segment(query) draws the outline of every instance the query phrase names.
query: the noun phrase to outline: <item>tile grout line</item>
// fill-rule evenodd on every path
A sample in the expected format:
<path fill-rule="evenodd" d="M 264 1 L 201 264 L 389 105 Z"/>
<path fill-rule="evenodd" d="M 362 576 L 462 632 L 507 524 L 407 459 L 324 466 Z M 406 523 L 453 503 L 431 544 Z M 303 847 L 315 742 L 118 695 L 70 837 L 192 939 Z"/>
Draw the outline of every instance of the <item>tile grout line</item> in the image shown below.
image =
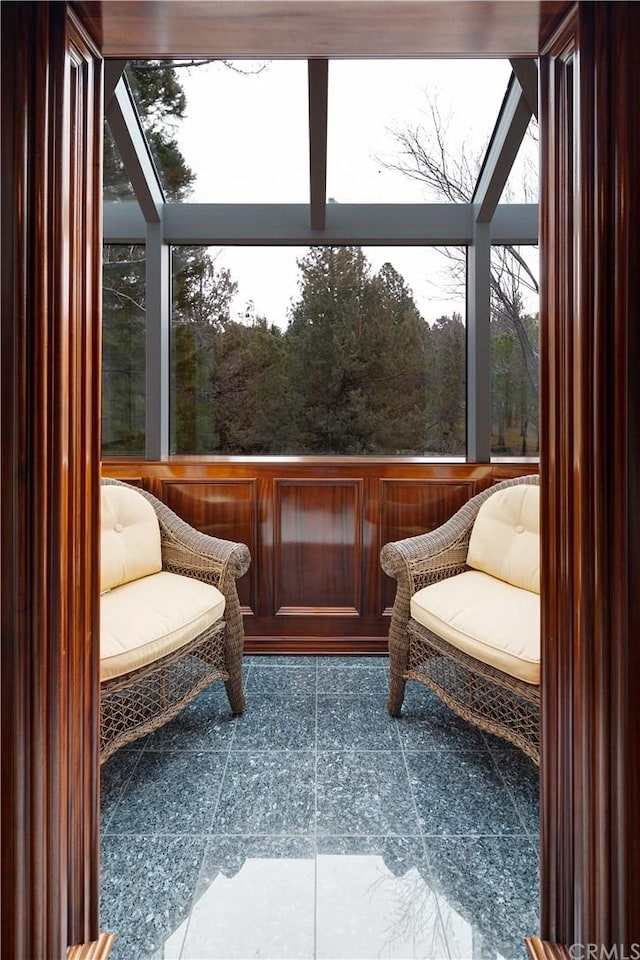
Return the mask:
<path fill-rule="evenodd" d="M 521 813 L 519 806 L 516 802 L 513 792 L 503 775 L 494 753 L 490 745 L 485 738 L 485 741 L 490 758 L 507 793 L 516 812 L 518 819 L 522 826 L 527 837 L 530 841 L 535 850 L 536 849 L 534 841 L 529 831 L 523 815 Z"/>
<path fill-rule="evenodd" d="M 130 774 L 124 781 L 113 805 L 113 808 L 107 822 L 104 827 L 100 827 L 100 837 L 103 837 L 109 833 L 108 829 L 112 821 L 116 811 L 121 801 L 125 791 L 129 784 L 132 778 L 134 773 L 137 769 L 143 754 L 142 750 L 138 752 L 137 758 L 132 767 Z"/>
<path fill-rule="evenodd" d="M 318 759 L 319 755 L 318 746 L 318 697 L 319 675 L 319 664 L 317 656 L 315 662 L 316 681 L 315 686 L 315 771 L 314 794 L 314 899 L 313 922 L 313 959 L 317 958 L 318 948 L 317 944 L 318 938 Z"/>
<path fill-rule="evenodd" d="M 440 903 L 440 899 L 433 880 L 431 861 L 428 852 L 423 828 L 418 809 L 411 778 L 411 773 L 409 769 L 403 741 L 400 732 L 399 718 L 394 716 L 394 722 L 409 786 L 417 823 L 430 882 L 432 890 L 436 900 L 436 906 L 441 936 L 443 937 L 445 948 L 447 952 L 448 960 L 452 960 L 452 952 L 442 914 Z"/>
<path fill-rule="evenodd" d="M 209 830 L 203 835 L 204 841 L 202 856 L 195 883 L 191 895 L 187 921 L 179 953 L 178 960 L 182 960 L 191 924 L 196 896 L 206 857 L 212 834 L 212 829 L 216 814 L 220 803 L 233 743 L 236 733 L 236 725 L 235 718 L 232 718 L 233 728 L 227 751 L 225 763 L 220 782 L 218 795 L 209 825 Z M 251 672 L 251 664 L 243 685 L 246 698 L 246 690 Z"/>

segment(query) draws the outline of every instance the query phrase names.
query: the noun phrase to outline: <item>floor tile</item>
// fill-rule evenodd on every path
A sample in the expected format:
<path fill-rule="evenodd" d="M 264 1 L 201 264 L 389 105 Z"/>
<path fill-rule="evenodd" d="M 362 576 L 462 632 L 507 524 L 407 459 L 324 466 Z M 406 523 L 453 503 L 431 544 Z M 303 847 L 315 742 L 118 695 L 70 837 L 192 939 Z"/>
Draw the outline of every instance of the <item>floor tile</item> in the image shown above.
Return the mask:
<path fill-rule="evenodd" d="M 152 733 L 145 740 L 145 750 L 188 750 L 196 752 L 206 750 L 222 751 L 228 748 L 234 733 L 234 721 L 224 685 L 219 682 L 213 684 L 192 701 L 177 717 Z"/>
<path fill-rule="evenodd" d="M 483 752 L 487 749 L 482 732 L 474 726 L 456 715 L 453 711 L 440 701 L 432 691 L 421 684 L 414 682 L 407 682 L 405 690 L 405 698 L 401 716 L 397 721 L 398 729 L 404 748 L 408 750 L 479 750 Z"/>
<path fill-rule="evenodd" d="M 102 833 L 107 831 L 111 818 L 119 800 L 142 754 L 139 750 L 120 749 L 100 766 L 100 829 Z"/>
<path fill-rule="evenodd" d="M 263 694 L 277 694 L 284 697 L 295 696 L 301 694 L 316 694 L 316 668 L 315 663 L 306 661 L 305 665 L 293 667 L 285 666 L 278 669 L 254 669 L 247 684 L 247 694 L 252 707 Z"/>
<path fill-rule="evenodd" d="M 120 933 L 113 960 L 235 960 L 239 958 L 418 958 L 524 958 L 523 936 L 537 930 L 537 770 L 521 752 L 461 721 L 424 686 L 409 682 L 402 719 L 391 719 L 386 712 L 387 658 L 283 658 L 245 658 L 244 673 L 249 705 L 243 718 L 231 719 L 223 684 L 213 684 L 171 723 L 113 757 L 102 769 L 102 927 Z"/>
<path fill-rule="evenodd" d="M 317 733 L 319 750 L 357 749 L 370 750 L 380 750 L 399 749 L 399 743 L 395 720 L 387 713 L 385 696 L 379 694 L 375 696 L 318 694 L 317 701 L 318 720 Z"/>
<path fill-rule="evenodd" d="M 226 753 L 195 753 L 181 751 L 177 752 L 144 752 L 136 768 L 136 776 L 130 780 L 119 801 L 109 825 L 109 833 L 204 833 L 209 829 L 217 802 L 227 757 Z"/>
<path fill-rule="evenodd" d="M 353 667 L 342 665 L 336 666 L 325 664 L 318 667 L 318 693 L 374 695 L 386 696 L 388 685 L 387 677 L 384 671 L 375 666 L 359 666 Z"/>
<path fill-rule="evenodd" d="M 400 752 L 367 752 L 342 751 L 340 752 L 318 752 L 317 781 L 317 835 L 334 834 L 419 835 L 419 828 L 404 762 Z"/>
<path fill-rule="evenodd" d="M 319 839 L 317 866 L 317 957 L 323 960 L 354 960 L 375 958 L 442 958 L 448 955 L 437 902 L 421 840 L 414 837 L 332 837 Z"/>
<path fill-rule="evenodd" d="M 524 753 L 515 747 L 505 743 L 499 747 L 491 745 L 491 751 L 500 772 L 510 791 L 517 809 L 523 821 L 526 830 L 532 837 L 538 837 L 540 829 L 539 787 L 539 769 Z"/>
<path fill-rule="evenodd" d="M 252 957 L 275 958 L 314 958 L 315 845 L 313 839 L 266 837 L 212 837 L 206 849 L 182 954 L 184 959 L 203 958 L 210 960 L 245 960 Z"/>
<path fill-rule="evenodd" d="M 419 817 L 424 833 L 438 835 L 490 835 L 523 834 L 523 826 L 517 814 L 509 794 L 487 753 L 459 751 L 455 753 L 425 751 L 405 753 Z"/>
<path fill-rule="evenodd" d="M 244 714 L 235 720 L 235 735 L 233 743 L 233 750 L 309 750 L 315 748 L 316 736 L 316 695 L 284 696 L 272 693 L 260 693 L 252 692 Z"/>
<path fill-rule="evenodd" d="M 538 908 L 539 892 L 538 859 L 531 842 L 523 838 L 486 837 L 464 838 L 427 838 L 426 845 L 432 877 L 437 891 L 444 926 L 452 957 L 464 960 L 472 956 L 525 960 L 524 936 L 538 934 L 539 924 Z"/>
<path fill-rule="evenodd" d="M 315 756 L 313 752 L 293 751 L 230 752 L 219 805 L 213 821 L 212 831 L 217 834 L 312 834 L 315 826 L 314 815 Z"/>
<path fill-rule="evenodd" d="M 206 843 L 205 838 L 188 836 L 110 836 L 103 837 L 101 855 L 100 928 L 117 934 L 112 960 L 153 960 L 157 957 L 176 960 L 180 955 L 191 904 Z"/>

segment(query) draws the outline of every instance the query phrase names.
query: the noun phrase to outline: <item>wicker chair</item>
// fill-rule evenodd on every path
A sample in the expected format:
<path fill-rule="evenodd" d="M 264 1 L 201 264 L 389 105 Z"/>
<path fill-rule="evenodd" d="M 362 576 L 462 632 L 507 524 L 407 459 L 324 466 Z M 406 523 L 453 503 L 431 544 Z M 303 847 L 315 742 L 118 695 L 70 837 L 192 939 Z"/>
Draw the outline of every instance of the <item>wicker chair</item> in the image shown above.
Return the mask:
<path fill-rule="evenodd" d="M 502 482 L 472 498 L 448 521 L 433 532 L 385 545 L 381 553 L 381 563 L 385 572 L 397 580 L 397 591 L 392 613 L 389 637 L 390 679 L 388 710 L 394 716 L 400 715 L 407 680 L 417 681 L 427 686 L 445 703 L 460 716 L 483 730 L 513 742 L 539 765 L 539 717 L 540 697 L 539 680 L 525 680 L 463 651 L 414 618 L 411 613 L 411 601 L 416 593 L 426 587 L 470 570 L 466 562 L 472 530 L 480 507 L 499 491 L 521 484 L 538 485 L 538 477 L 530 476 Z M 533 602 L 539 610 L 538 598 L 534 595 Z M 539 675 L 539 637 L 537 670 Z"/>
<path fill-rule="evenodd" d="M 206 607 L 218 600 L 216 612 L 207 611 L 205 628 L 186 642 L 158 648 L 158 654 L 149 663 L 149 654 L 139 657 L 141 666 L 134 664 L 138 653 L 133 643 L 132 668 L 123 670 L 117 656 L 110 659 L 105 656 L 104 639 L 101 660 L 101 694 L 100 761 L 104 761 L 120 747 L 152 731 L 178 714 L 188 702 L 213 681 L 223 680 L 233 714 L 241 714 L 245 705 L 242 677 L 242 662 L 244 638 L 242 617 L 235 580 L 246 572 L 250 563 L 249 549 L 243 544 L 222 540 L 200 533 L 182 520 L 163 503 L 145 491 L 112 479 L 102 479 L 103 486 L 117 486 L 133 492 L 151 503 L 160 532 L 161 572 L 149 576 L 141 575 L 139 583 L 167 573 L 200 581 L 218 589 L 208 591 L 187 582 L 186 586 L 204 595 Z M 100 604 L 103 636 L 109 623 L 110 590 L 106 590 Z M 112 595 L 137 584 L 126 583 L 116 587 Z M 132 612 L 144 622 L 145 609 Z M 180 589 L 181 580 L 171 578 L 170 583 Z M 105 533 L 103 529 L 103 569 L 105 562 Z M 117 629 L 122 631 L 122 615 Z M 153 514 L 146 509 L 154 526 Z M 114 529 L 123 530 L 119 522 Z"/>

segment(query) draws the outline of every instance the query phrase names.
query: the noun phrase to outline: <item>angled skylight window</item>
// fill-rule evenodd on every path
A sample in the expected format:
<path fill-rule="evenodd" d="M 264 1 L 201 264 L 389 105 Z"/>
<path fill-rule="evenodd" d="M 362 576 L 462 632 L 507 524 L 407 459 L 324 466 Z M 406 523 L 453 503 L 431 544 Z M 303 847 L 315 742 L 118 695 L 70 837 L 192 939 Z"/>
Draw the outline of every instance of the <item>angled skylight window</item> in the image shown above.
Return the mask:
<path fill-rule="evenodd" d="M 256 62 L 252 61 L 215 61 L 192 66 L 170 66 L 156 64 L 156 70 L 143 66 L 131 84 L 144 128 L 169 201 L 182 200 L 210 203 L 307 203 L 309 198 L 307 61 Z M 164 81 L 158 71 L 165 70 Z"/>
<path fill-rule="evenodd" d="M 104 123 L 104 152 L 103 175 L 103 201 L 108 202 L 135 202 L 136 199 L 130 179 L 127 173 L 118 147 L 107 122 Z"/>
<path fill-rule="evenodd" d="M 418 203 L 423 202 L 466 202 L 469 198 L 505 92 L 511 69 L 508 61 L 422 60 L 377 60 L 373 61 L 330 61 L 329 73 L 327 196 L 336 202 Z M 448 196 L 445 188 L 434 185 L 434 176 L 428 171 L 430 159 L 441 167 L 444 161 L 453 183 Z"/>
<path fill-rule="evenodd" d="M 505 185 L 500 201 L 502 203 L 537 203 L 539 195 L 539 147 L 538 122 L 532 117 Z"/>

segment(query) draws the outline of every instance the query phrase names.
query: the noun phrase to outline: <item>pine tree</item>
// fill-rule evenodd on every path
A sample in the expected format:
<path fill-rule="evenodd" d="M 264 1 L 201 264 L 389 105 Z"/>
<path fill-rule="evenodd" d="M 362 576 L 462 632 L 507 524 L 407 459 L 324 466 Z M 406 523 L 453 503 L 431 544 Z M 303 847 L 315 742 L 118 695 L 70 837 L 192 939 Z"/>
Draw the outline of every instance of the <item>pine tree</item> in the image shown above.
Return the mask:
<path fill-rule="evenodd" d="M 299 262 L 301 279 L 299 300 L 293 308 L 285 340 L 302 452 L 338 454 L 377 454 L 421 451 L 423 443 L 424 397 L 422 382 L 425 362 L 422 337 L 424 323 L 402 278 L 388 263 L 375 276 L 363 252 L 359 247 L 319 247 L 311 249 Z"/>

